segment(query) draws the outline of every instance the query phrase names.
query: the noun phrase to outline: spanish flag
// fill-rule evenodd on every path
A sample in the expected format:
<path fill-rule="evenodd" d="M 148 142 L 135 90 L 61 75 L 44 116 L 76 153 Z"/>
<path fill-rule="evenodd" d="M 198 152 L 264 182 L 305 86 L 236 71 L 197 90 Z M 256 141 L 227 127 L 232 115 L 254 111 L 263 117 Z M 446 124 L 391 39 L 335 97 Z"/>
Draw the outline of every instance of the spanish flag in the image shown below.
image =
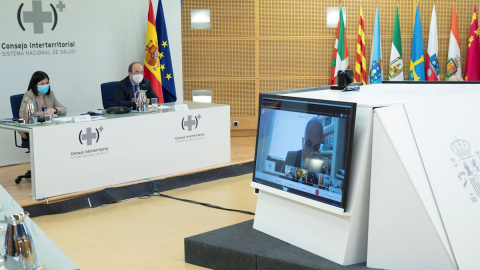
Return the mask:
<path fill-rule="evenodd" d="M 158 98 L 159 104 L 164 103 L 162 87 L 161 78 L 161 73 L 159 57 L 158 48 L 159 48 L 158 43 L 154 13 L 152 4 L 151 0 L 150 0 L 148 13 L 148 17 L 145 47 L 144 64 L 144 77 L 149 80 L 150 80 L 152 87 Z"/>

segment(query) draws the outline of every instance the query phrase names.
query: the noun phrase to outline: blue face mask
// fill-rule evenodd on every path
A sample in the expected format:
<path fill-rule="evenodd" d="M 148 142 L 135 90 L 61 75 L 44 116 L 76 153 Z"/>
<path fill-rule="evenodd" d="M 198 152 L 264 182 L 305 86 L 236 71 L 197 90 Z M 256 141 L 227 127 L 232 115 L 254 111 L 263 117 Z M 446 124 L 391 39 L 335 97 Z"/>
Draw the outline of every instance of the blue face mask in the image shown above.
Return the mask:
<path fill-rule="evenodd" d="M 49 90 L 49 85 L 45 85 L 41 86 L 37 86 L 37 88 L 38 92 L 42 94 L 46 94 Z"/>

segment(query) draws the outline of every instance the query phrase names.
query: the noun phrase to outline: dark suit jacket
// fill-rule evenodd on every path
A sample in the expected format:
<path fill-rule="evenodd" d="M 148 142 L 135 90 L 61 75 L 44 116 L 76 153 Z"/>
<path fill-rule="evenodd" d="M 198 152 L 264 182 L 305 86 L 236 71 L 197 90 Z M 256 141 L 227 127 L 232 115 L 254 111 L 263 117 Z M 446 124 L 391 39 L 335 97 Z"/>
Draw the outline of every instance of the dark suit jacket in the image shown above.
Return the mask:
<path fill-rule="evenodd" d="M 114 106 L 119 106 L 128 108 L 132 107 L 133 89 L 131 82 L 128 76 L 126 78 L 120 81 L 116 85 L 116 89 L 114 101 Z M 149 80 L 144 78 L 139 84 L 141 90 L 147 90 L 146 94 L 148 99 L 154 98 L 158 98 L 152 88 Z"/>
<path fill-rule="evenodd" d="M 302 150 L 297 150 L 299 151 L 288 151 L 284 162 L 284 166 L 282 169 L 283 173 L 285 170 L 285 166 L 288 165 L 300 168 L 301 166 L 302 154 Z M 326 172 L 325 168 L 322 167 L 320 170 L 320 173 L 325 174 Z"/>
<path fill-rule="evenodd" d="M 286 156 L 285 160 L 284 165 L 288 165 L 296 167 L 301 167 L 302 150 L 297 150 L 299 151 L 289 151 Z"/>

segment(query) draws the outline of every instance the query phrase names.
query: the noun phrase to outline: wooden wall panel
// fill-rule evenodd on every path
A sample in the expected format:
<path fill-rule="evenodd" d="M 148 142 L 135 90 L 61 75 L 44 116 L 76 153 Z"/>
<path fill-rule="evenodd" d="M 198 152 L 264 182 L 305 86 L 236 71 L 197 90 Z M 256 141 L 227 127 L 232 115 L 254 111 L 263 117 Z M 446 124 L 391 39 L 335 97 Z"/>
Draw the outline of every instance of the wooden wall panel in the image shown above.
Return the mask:
<path fill-rule="evenodd" d="M 361 1 L 349 0 L 342 1 L 334 0 L 257 0 L 235 1 L 191 0 L 182 0 L 182 27 L 184 90 L 184 99 L 191 99 L 191 89 L 213 89 L 213 102 L 231 104 L 232 118 L 257 118 L 258 93 L 325 85 L 329 84 L 330 73 L 336 29 L 326 27 L 326 7 L 334 7 L 342 3 L 346 8 L 346 32 L 351 68 L 354 69 L 360 4 L 363 8 L 365 24 L 366 54 L 367 64 L 370 59 L 374 23 L 375 9 L 378 4 L 381 26 L 382 58 L 383 79 L 387 80 L 394 21 L 397 5 L 399 9 L 402 38 L 404 69 L 405 79 L 408 75 L 417 0 L 391 1 L 365 0 Z M 445 79 L 446 65 L 453 5 L 456 1 L 463 71 L 465 66 L 468 39 L 474 3 L 470 1 L 419 0 L 424 50 L 426 56 L 432 8 L 435 2 L 437 15 L 440 71 L 441 79 Z M 211 8 L 211 30 L 190 30 L 190 8 Z"/>

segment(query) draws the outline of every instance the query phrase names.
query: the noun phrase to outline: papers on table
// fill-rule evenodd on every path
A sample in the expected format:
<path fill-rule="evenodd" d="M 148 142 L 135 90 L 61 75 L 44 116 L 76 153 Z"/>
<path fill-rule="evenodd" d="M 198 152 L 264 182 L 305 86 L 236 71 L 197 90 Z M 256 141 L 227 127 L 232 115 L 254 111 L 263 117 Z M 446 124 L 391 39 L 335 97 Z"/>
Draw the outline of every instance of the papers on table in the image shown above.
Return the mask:
<path fill-rule="evenodd" d="M 53 118 L 52 121 L 55 122 L 70 122 L 72 121 L 72 117 L 55 117 L 57 118 Z"/>

